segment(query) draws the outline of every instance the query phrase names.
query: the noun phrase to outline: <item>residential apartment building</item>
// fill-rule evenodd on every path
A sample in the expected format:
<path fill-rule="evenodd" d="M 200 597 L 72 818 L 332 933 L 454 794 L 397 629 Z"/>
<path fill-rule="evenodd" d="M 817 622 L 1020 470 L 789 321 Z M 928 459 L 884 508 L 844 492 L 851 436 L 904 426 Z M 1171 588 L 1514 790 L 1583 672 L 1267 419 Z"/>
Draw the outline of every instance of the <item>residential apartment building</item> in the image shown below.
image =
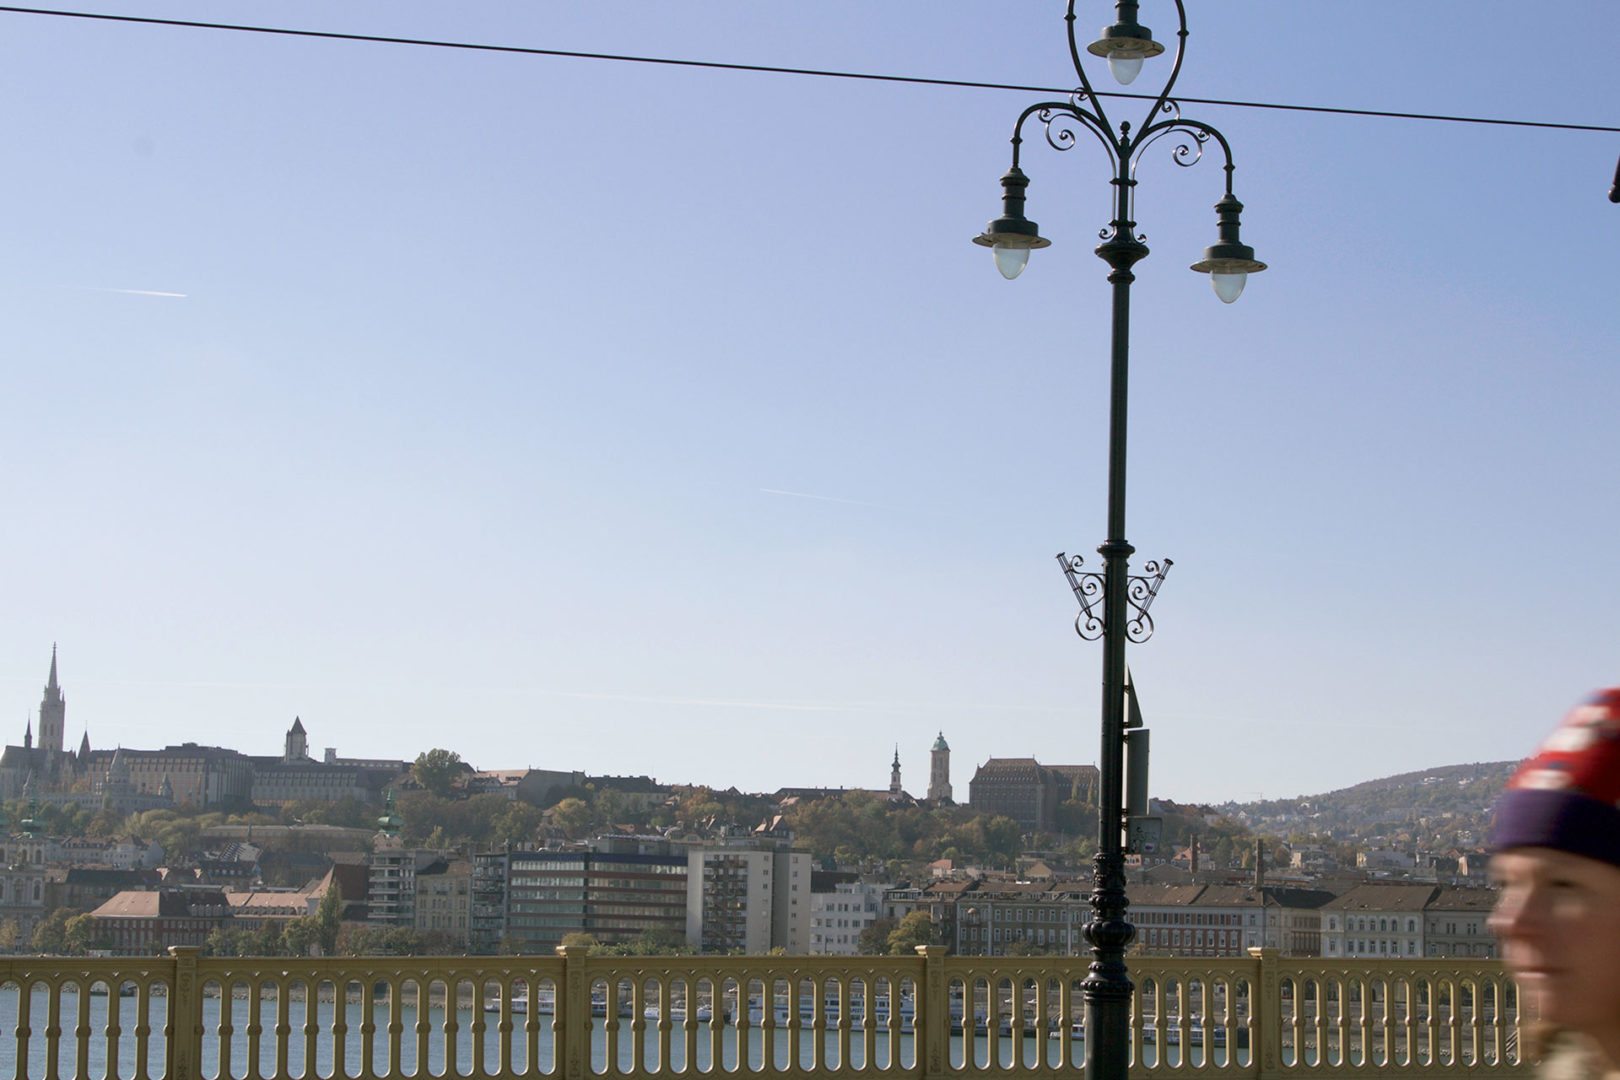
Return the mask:
<path fill-rule="evenodd" d="M 1425 909 L 1440 889 L 1431 885 L 1363 884 L 1354 887 L 1323 906 L 1323 956 L 1354 958 L 1388 957 L 1415 958 L 1425 956 Z"/>
<path fill-rule="evenodd" d="M 148 955 L 172 945 L 203 945 L 211 932 L 232 925 L 233 910 L 224 892 L 217 889 L 180 888 L 153 891 L 119 892 L 91 913 L 96 925 L 97 937 L 108 942 L 119 955 Z"/>
<path fill-rule="evenodd" d="M 1129 886 L 1129 917 L 1137 929 L 1137 942 L 1147 955 L 1215 957 L 1242 957 L 1251 947 L 1273 947 L 1286 956 L 1321 956 L 1322 908 L 1334 899 L 1331 891 L 1259 885 L 1142 884 Z"/>
<path fill-rule="evenodd" d="M 1442 887 L 1424 908 L 1424 955 L 1431 957 L 1493 958 L 1498 956 L 1497 942 L 1485 923 L 1496 898 L 1494 890 L 1482 888 L 1464 888 Z"/>
<path fill-rule="evenodd" d="M 92 867 L 72 867 L 54 872 L 61 878 L 47 881 L 45 890 L 47 907 L 65 907 L 78 911 L 92 910 L 119 893 L 126 891 L 148 891 L 161 888 L 162 876 L 155 870 L 128 870 Z"/>
<path fill-rule="evenodd" d="M 1090 921 L 1089 882 L 1022 882 L 976 881 L 969 889 L 958 891 L 944 923 L 939 924 L 945 939 L 955 942 L 954 951 L 961 955 L 984 956 L 1027 955 L 1081 955 L 1090 950 L 1084 939 L 1084 926 Z"/>
<path fill-rule="evenodd" d="M 1229 902 L 1208 908 L 1195 907 L 1196 902 L 1211 887 L 1197 884 L 1144 884 L 1128 886 L 1129 917 L 1136 929 L 1136 940 L 1143 952 L 1149 955 L 1200 956 L 1205 957 L 1246 955 L 1246 948 L 1261 944 L 1263 905 L 1257 897 L 1252 903 Z"/>
<path fill-rule="evenodd" d="M 1082 931 L 1090 918 L 1089 882 L 1073 880 L 1018 881 L 1007 878 L 937 880 L 925 886 L 889 889 L 884 896 L 885 917 L 898 921 L 914 911 L 926 912 L 935 926 L 936 939 L 949 946 L 954 954 L 980 956 L 1032 954 L 1081 955 L 1087 950 Z"/>
<path fill-rule="evenodd" d="M 1281 955 L 1292 957 L 1318 957 L 1322 955 L 1322 909 L 1336 895 L 1329 890 L 1281 886 L 1268 886 L 1263 889 L 1265 900 L 1262 922 L 1264 945 L 1278 950 Z"/>
<path fill-rule="evenodd" d="M 471 903 L 471 861 L 462 858 L 444 857 L 435 860 L 417 870 L 415 874 L 414 927 L 420 933 L 442 935 L 465 945 L 469 940 L 469 930 Z"/>
<path fill-rule="evenodd" d="M 865 930 L 883 917 L 883 897 L 888 886 L 857 881 L 830 882 L 824 890 L 816 879 L 821 876 L 813 872 L 810 896 L 810 917 L 808 951 L 811 955 L 856 955 L 860 953 L 860 937 Z"/>
<path fill-rule="evenodd" d="M 416 927 L 417 874 L 422 870 L 445 858 L 445 853 L 434 850 L 405 847 L 399 838 L 397 821 L 390 812 L 382 820 L 387 823 L 376 836 L 374 850 L 368 858 L 367 917 L 369 922 L 393 926 Z"/>
<path fill-rule="evenodd" d="M 141 869 L 153 869 L 162 864 L 165 854 L 163 847 L 155 841 L 142 840 L 133 836 L 118 838 L 73 837 L 48 839 L 45 854 L 47 864 L 55 866 L 84 867 L 102 867 L 120 870 Z"/>
<path fill-rule="evenodd" d="M 809 949 L 811 906 L 811 861 L 808 853 L 789 850 L 731 847 L 693 847 L 688 849 L 686 940 L 706 953 L 763 954 L 780 947 L 791 954 L 805 954 Z"/>
<path fill-rule="evenodd" d="M 294 920 L 312 914 L 320 895 L 307 890 L 273 889 L 255 889 L 251 890 L 228 891 L 224 894 L 231 911 L 231 925 L 233 929 L 252 932 L 270 923 L 283 929 Z"/>
<path fill-rule="evenodd" d="M 1416 866 L 1416 858 L 1413 852 L 1391 847 L 1375 847 L 1356 853 L 1356 865 L 1358 869 L 1370 871 L 1396 871 L 1411 872 Z"/>

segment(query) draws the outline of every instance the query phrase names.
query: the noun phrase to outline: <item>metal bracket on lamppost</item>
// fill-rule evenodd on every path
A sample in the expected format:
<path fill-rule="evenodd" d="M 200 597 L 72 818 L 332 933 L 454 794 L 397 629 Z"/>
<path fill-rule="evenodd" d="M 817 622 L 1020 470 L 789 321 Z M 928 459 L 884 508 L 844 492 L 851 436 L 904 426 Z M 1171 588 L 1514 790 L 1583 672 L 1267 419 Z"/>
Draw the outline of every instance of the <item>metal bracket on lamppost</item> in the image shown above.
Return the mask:
<path fill-rule="evenodd" d="M 1075 622 L 1076 633 L 1084 640 L 1095 641 L 1102 637 L 1106 629 L 1102 606 L 1105 593 L 1105 575 L 1100 572 L 1082 570 L 1084 557 L 1059 553 L 1056 557 L 1081 607 Z M 1173 560 L 1166 558 L 1161 561 L 1147 561 L 1142 575 L 1130 575 L 1127 579 L 1126 601 L 1133 615 L 1126 623 L 1126 635 L 1131 642 L 1143 643 L 1153 636 L 1154 626 L 1149 610 L 1164 580 L 1173 564 Z"/>

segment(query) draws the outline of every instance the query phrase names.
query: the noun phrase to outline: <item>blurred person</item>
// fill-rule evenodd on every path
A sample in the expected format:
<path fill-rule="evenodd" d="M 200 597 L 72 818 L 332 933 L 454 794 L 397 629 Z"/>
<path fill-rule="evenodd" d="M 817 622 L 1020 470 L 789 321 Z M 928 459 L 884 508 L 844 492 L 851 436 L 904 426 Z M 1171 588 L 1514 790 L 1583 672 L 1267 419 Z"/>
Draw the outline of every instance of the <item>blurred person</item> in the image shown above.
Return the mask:
<path fill-rule="evenodd" d="M 1579 1080 L 1620 1075 L 1620 687 L 1597 692 L 1575 709 L 1513 776 L 1497 804 L 1491 831 L 1491 876 L 1500 893 L 1488 924 L 1501 943 L 1504 959 L 1537 1022 L 1529 1032 L 1530 1050 L 1542 1058 L 1541 1075 L 1554 1080 Z"/>

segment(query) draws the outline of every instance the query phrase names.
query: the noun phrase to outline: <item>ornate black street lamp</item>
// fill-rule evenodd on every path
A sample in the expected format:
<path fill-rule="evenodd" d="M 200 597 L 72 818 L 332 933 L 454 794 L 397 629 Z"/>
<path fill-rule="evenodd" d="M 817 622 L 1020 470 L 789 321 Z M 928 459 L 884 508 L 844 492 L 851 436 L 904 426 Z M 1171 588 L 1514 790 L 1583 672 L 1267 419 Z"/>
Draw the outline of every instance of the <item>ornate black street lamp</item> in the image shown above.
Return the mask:
<path fill-rule="evenodd" d="M 1087 1080 L 1124 1080 L 1129 1062 L 1129 1013 L 1133 990 L 1123 956 L 1135 933 L 1128 920 L 1124 878 L 1124 750 L 1126 739 L 1126 643 L 1146 641 L 1154 629 L 1148 611 L 1171 561 L 1145 563 L 1143 576 L 1129 574 L 1129 557 L 1135 551 L 1125 537 L 1129 308 L 1132 267 L 1148 254 L 1144 235 L 1136 231 L 1133 194 L 1137 166 L 1145 149 L 1169 134 L 1177 137 L 1172 156 L 1180 166 L 1195 165 L 1212 139 L 1225 154 L 1225 193 L 1216 205 L 1219 239 L 1191 269 L 1209 274 L 1217 295 L 1227 304 L 1237 299 L 1248 275 L 1266 269 L 1239 237 L 1241 205 L 1232 192 L 1233 161 L 1227 139 L 1209 124 L 1184 118 L 1171 93 L 1181 69 L 1187 35 L 1184 0 L 1174 0 L 1180 24 L 1170 75 L 1139 126 L 1112 123 L 1081 62 L 1082 52 L 1105 58 L 1118 82 L 1130 84 L 1145 61 L 1166 51 L 1137 20 L 1138 0 L 1116 0 L 1116 21 L 1083 51 L 1075 36 L 1075 0 L 1068 0 L 1066 19 L 1071 58 L 1081 85 L 1066 102 L 1044 102 L 1029 107 L 1019 117 L 1012 137 L 1013 165 L 1002 179 L 1004 211 L 973 242 L 993 249 L 998 270 L 1010 280 L 1022 272 L 1032 250 L 1050 246 L 1023 210 L 1028 179 L 1019 166 L 1024 126 L 1033 116 L 1042 124 L 1047 142 L 1056 150 L 1072 150 L 1079 129 L 1096 136 L 1113 166 L 1114 217 L 1095 252 L 1109 265 L 1113 290 L 1106 541 L 1098 549 L 1103 561 L 1102 573 L 1081 571 L 1081 557 L 1058 556 L 1082 609 L 1075 626 L 1083 639 L 1103 641 L 1103 661 L 1098 844 L 1091 897 L 1092 919 L 1084 931 L 1094 956 L 1082 988 L 1087 1008 Z"/>

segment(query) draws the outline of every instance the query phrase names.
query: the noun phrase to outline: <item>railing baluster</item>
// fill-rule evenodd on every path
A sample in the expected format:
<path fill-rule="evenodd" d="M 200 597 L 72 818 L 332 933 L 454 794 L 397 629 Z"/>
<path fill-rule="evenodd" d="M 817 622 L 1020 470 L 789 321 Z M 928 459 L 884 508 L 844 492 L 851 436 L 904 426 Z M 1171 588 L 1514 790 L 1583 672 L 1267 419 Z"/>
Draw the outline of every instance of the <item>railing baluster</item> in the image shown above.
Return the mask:
<path fill-rule="evenodd" d="M 60 1008 L 61 983 L 54 981 L 47 984 L 48 989 L 46 1027 L 44 1031 L 46 1052 L 45 1077 L 54 1080 L 59 1077 Z"/>
<path fill-rule="evenodd" d="M 120 973 L 113 973 L 109 986 L 113 988 L 109 994 L 107 1020 L 104 1036 L 103 1051 L 107 1065 L 105 1074 L 106 1080 L 119 1080 L 120 1048 L 125 1010 L 122 1004 L 122 988 L 125 981 Z M 137 986 L 137 995 L 141 993 L 141 989 Z"/>
<path fill-rule="evenodd" d="M 274 1031 L 274 1075 L 279 1077 L 290 1075 L 291 991 L 293 980 L 289 978 L 277 984 L 277 1004 Z"/>
<path fill-rule="evenodd" d="M 89 1017 L 90 993 L 92 982 L 88 979 L 82 979 L 76 984 L 77 988 L 73 1035 L 74 1055 L 74 1080 L 88 1080 Z"/>
<path fill-rule="evenodd" d="M 9 1016 L 18 1080 L 92 1080 L 107 1060 L 106 1080 L 199 1079 L 287 1080 L 334 1073 L 389 1080 L 436 1073 L 489 1079 L 551 1073 L 559 1080 L 589 1080 L 598 1067 L 613 1077 L 727 1073 L 884 1075 L 899 1080 L 972 1080 L 979 1077 L 1073 1076 L 1084 1067 L 1085 1043 L 1073 1038 L 1084 959 L 947 957 L 940 947 L 925 947 L 917 958 L 662 958 L 652 962 L 578 956 L 535 961 L 436 961 L 402 971 L 393 960 L 280 960 L 274 968 L 177 951 L 161 966 L 131 960 L 0 958 L 1 1015 Z M 1275 1080 L 1357 1073 L 1509 1080 L 1530 1076 L 1531 1065 L 1519 1062 L 1519 991 L 1497 963 L 1481 960 L 1279 960 L 1260 951 L 1233 963 L 1141 957 L 1130 965 L 1138 990 L 1131 1018 L 1132 1076 L 1205 1076 L 1223 1080 Z M 953 1064 L 953 988 L 961 985 L 961 1065 Z M 219 992 L 219 1013 L 204 1033 L 202 987 Z M 609 1005 L 593 1041 L 592 990 L 599 987 Z M 470 988 L 474 1001 L 472 1023 L 458 1015 Z M 118 993 L 128 981 L 137 989 L 127 1004 Z M 301 1008 L 302 1041 L 295 1032 L 294 1009 Z M 483 1011 L 493 987 L 500 1005 Z M 154 1042 L 153 1020 L 168 1030 Z M 416 1057 L 408 1059 L 413 1019 Z"/>
<path fill-rule="evenodd" d="M 246 1031 L 246 1061 L 243 1075 L 250 1080 L 261 1076 L 260 1061 L 262 1026 L 262 1007 L 263 983 L 261 979 L 255 978 L 248 982 L 248 1021 Z"/>

